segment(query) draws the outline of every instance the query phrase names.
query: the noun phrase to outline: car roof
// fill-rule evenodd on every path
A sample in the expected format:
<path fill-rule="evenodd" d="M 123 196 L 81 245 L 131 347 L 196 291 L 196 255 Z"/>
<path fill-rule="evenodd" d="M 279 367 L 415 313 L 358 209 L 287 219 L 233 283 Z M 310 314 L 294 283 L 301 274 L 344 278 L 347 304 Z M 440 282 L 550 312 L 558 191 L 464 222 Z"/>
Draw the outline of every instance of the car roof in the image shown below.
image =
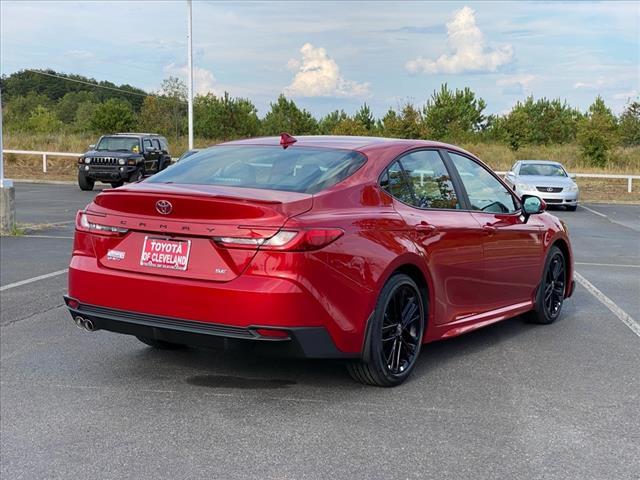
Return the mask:
<path fill-rule="evenodd" d="M 161 135 L 154 133 L 141 133 L 132 132 L 128 133 L 118 133 L 106 135 L 103 136 L 143 136 L 158 137 L 162 137 Z"/>
<path fill-rule="evenodd" d="M 520 160 L 518 161 L 522 164 L 545 164 L 556 165 L 563 166 L 560 162 L 548 160 Z"/>
<path fill-rule="evenodd" d="M 417 140 L 390 138 L 362 136 L 327 136 L 319 135 L 317 136 L 295 136 L 296 141 L 295 146 L 345 149 L 363 151 L 369 151 L 392 146 L 405 149 L 422 147 L 443 148 L 448 148 L 467 153 L 469 153 L 459 147 L 439 142 L 427 140 Z M 239 140 L 222 143 L 219 145 L 253 145 L 280 146 L 280 136 L 274 136 L 272 137 L 263 137 Z"/>

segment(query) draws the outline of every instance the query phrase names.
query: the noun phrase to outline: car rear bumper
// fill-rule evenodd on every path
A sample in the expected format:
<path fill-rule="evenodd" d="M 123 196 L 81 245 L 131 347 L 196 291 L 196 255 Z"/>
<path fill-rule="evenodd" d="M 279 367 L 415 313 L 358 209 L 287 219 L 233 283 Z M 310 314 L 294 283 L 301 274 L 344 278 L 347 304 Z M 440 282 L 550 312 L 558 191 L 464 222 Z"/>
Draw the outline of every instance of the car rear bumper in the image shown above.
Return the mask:
<path fill-rule="evenodd" d="M 260 344 L 260 350 L 265 353 L 275 353 L 293 357 L 316 358 L 352 358 L 356 356 L 339 351 L 324 327 L 295 327 L 279 328 L 278 332 L 286 333 L 288 337 L 273 337 L 263 334 L 264 330 L 274 330 L 268 326 L 256 325 L 244 328 L 225 325 L 193 321 L 125 311 L 85 304 L 69 305 L 75 300 L 65 294 L 64 299 L 73 320 L 91 321 L 91 331 L 103 330 L 181 344 L 207 347 L 218 346 L 221 338 L 253 341 Z"/>
<path fill-rule="evenodd" d="M 188 335 L 192 341 L 166 340 L 181 343 L 207 344 L 207 337 L 225 337 L 243 340 L 273 343 L 273 338 L 265 338 L 255 332 L 259 327 L 289 331 L 292 344 L 299 344 L 304 356 L 315 358 L 336 358 L 357 356 L 361 352 L 364 330 L 370 310 L 368 306 L 369 298 L 362 294 L 358 297 L 349 293 L 335 280 L 336 303 L 331 302 L 328 292 L 325 296 L 307 286 L 308 280 L 300 276 L 289 278 L 244 274 L 228 282 L 203 281 L 121 271 L 100 266 L 94 257 L 74 255 L 69 268 L 69 298 L 77 300 L 81 307 L 75 312 L 96 320 L 98 328 L 154 338 L 171 334 L 171 337 Z M 148 333 L 138 333 L 141 327 Z M 347 306 L 340 306 L 340 300 Z"/>

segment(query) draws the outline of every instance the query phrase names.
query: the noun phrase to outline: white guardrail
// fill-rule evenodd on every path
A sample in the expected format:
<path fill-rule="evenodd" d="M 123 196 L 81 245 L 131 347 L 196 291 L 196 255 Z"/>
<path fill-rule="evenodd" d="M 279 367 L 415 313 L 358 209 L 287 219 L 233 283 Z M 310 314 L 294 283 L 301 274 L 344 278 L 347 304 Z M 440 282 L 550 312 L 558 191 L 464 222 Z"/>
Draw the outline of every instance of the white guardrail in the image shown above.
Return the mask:
<path fill-rule="evenodd" d="M 17 154 L 37 156 L 42 156 L 42 169 L 43 173 L 47 173 L 47 160 L 49 156 L 58 157 L 70 157 L 77 158 L 84 154 L 79 153 L 59 152 L 31 151 L 27 150 L 3 150 L 3 154 Z M 615 179 L 627 179 L 627 192 L 632 193 L 632 180 L 640 180 L 640 175 L 612 174 L 602 174 L 580 173 L 576 173 L 575 176 L 581 178 L 592 178 Z M 496 173 L 503 176 L 507 173 L 503 171 L 497 171 Z"/>

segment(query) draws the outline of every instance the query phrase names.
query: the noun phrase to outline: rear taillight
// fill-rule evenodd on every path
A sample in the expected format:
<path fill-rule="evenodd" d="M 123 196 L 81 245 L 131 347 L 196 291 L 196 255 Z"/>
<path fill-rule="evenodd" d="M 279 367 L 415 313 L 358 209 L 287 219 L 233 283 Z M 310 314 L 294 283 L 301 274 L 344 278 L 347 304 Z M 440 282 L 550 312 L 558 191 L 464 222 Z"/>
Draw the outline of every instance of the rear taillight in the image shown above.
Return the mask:
<path fill-rule="evenodd" d="M 121 235 L 127 233 L 128 229 L 116 227 L 90 222 L 87 214 L 83 211 L 78 211 L 76 218 L 76 229 L 81 231 L 85 231 L 98 234 L 109 235 Z"/>
<path fill-rule="evenodd" d="M 343 230 L 339 229 L 308 229 L 306 230 L 282 230 L 270 237 L 266 238 L 230 237 L 213 237 L 216 244 L 222 247 L 229 248 L 236 248 L 285 251 L 307 251 L 320 249 L 328 245 L 344 234 Z"/>

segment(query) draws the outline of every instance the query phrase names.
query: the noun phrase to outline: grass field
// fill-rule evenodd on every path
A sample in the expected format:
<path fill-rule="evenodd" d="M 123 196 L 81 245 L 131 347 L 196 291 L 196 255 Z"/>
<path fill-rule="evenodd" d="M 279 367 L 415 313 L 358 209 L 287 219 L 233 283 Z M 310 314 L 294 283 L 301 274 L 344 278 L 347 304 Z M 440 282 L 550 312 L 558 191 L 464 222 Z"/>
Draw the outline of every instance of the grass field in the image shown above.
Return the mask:
<path fill-rule="evenodd" d="M 589 173 L 630 174 L 640 175 L 640 147 L 627 148 L 617 147 L 612 151 L 608 167 L 601 169 L 593 168 L 581 158 L 578 146 L 574 144 L 524 147 L 517 152 L 512 151 L 504 145 L 492 143 L 468 143 L 461 146 L 481 158 L 494 169 L 500 171 L 508 170 L 517 159 L 548 159 L 562 162 L 570 172 Z M 42 173 L 42 160 L 40 156 L 32 156 L 5 154 L 5 175 L 9 178 L 21 179 L 30 178 L 44 180 L 75 180 L 77 174 L 76 161 L 68 157 L 48 157 L 48 174 Z M 5 149 L 69 152 L 83 153 L 88 147 L 98 139 L 94 136 L 72 135 L 39 135 L 9 132 L 4 135 Z M 588 179 L 580 178 L 576 180 L 581 188 L 581 199 L 592 201 L 625 201 L 640 202 L 640 181 L 634 181 L 633 192 L 627 193 L 626 179 Z M 177 139 L 169 139 L 172 156 L 177 157 L 187 149 L 187 137 L 181 137 Z M 195 138 L 194 145 L 200 148 L 218 143 L 215 139 Z"/>

